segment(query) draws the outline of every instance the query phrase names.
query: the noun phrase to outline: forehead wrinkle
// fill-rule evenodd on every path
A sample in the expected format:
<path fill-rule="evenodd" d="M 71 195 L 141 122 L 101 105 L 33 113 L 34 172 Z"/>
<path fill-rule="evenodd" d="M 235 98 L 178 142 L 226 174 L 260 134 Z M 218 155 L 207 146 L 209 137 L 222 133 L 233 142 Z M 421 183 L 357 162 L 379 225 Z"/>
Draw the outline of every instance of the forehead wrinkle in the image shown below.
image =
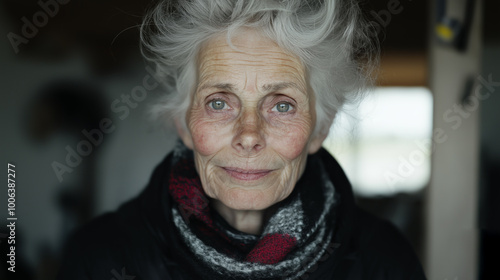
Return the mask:
<path fill-rule="evenodd" d="M 251 88 L 259 88 L 262 93 L 266 93 L 274 92 L 289 88 L 297 89 L 301 93 L 307 95 L 307 86 L 303 76 L 299 74 L 292 71 L 288 73 L 292 74 L 292 79 L 297 81 L 286 81 L 288 78 L 283 81 L 282 78 L 277 78 L 277 81 L 268 82 L 264 84 L 259 87 L 258 84 L 260 73 L 257 73 L 257 75 L 253 75 L 253 82 L 254 86 Z M 235 92 L 239 91 L 239 86 L 235 83 L 220 81 L 222 82 L 216 82 L 222 78 L 226 79 L 228 75 L 223 75 L 220 73 L 226 72 L 235 73 L 231 71 L 218 71 L 218 73 L 214 75 L 203 75 L 200 80 L 201 82 L 197 89 L 197 93 L 209 89 L 214 89 L 218 90 L 231 92 Z M 246 89 L 248 85 L 249 80 L 249 76 L 247 71 L 243 71 L 243 82 L 242 89 Z"/>
<path fill-rule="evenodd" d="M 207 46 L 202 53 L 199 65 L 200 69 L 214 67 L 230 67 L 243 64 L 246 64 L 265 67 L 269 65 L 272 67 L 277 66 L 281 66 L 289 68 L 300 73 L 305 73 L 305 69 L 300 60 L 296 57 L 282 50 L 276 50 L 266 49 L 266 52 L 256 54 L 251 54 L 232 51 L 225 51 L 224 48 L 211 48 Z M 244 57 L 240 57 L 243 53 Z"/>
<path fill-rule="evenodd" d="M 229 57 L 225 58 L 203 59 L 198 66 L 205 71 L 211 67 L 233 67 L 239 65 L 249 65 L 267 67 L 269 66 L 274 67 L 276 66 L 290 68 L 295 71 L 302 73 L 304 72 L 302 65 L 290 60 L 286 59 L 272 57 L 272 58 L 264 60 L 247 58 L 248 59 L 234 59 Z M 297 67 L 298 64 L 301 67 Z"/>
<path fill-rule="evenodd" d="M 198 68 L 199 70 L 200 86 L 197 91 L 205 90 L 210 87 L 222 90 L 237 92 L 242 85 L 245 90 L 253 81 L 252 89 L 264 92 L 278 91 L 287 88 L 294 88 L 303 94 L 308 95 L 307 71 L 301 60 L 290 52 L 280 48 L 275 43 L 269 42 L 265 42 L 259 45 L 251 42 L 251 47 L 246 46 L 240 42 L 236 43 L 232 41 L 236 49 L 228 45 L 225 39 L 208 41 L 200 52 Z M 259 80 L 264 85 L 258 85 Z M 233 75 L 242 75 L 240 78 Z M 271 80 L 269 75 L 274 76 Z M 237 80 L 242 82 L 233 83 Z"/>
<path fill-rule="evenodd" d="M 245 70 L 244 75 L 244 84 L 243 88 L 246 89 L 247 87 L 248 78 L 248 74 Z M 254 75 L 255 79 L 254 84 L 258 83 L 257 82 L 256 75 Z"/>
<path fill-rule="evenodd" d="M 224 73 L 234 73 L 236 72 L 226 68 L 224 68 L 228 65 L 222 64 L 218 65 L 211 65 L 206 67 L 201 71 L 200 80 L 203 81 L 218 80 L 219 76 L 220 77 L 228 78 Z M 300 74 L 304 73 L 299 69 L 290 65 L 281 65 L 282 68 L 284 66 L 289 69 L 272 69 L 271 68 L 272 72 L 277 72 L 281 74 L 290 74 L 293 79 L 298 81 L 301 84 L 306 82 L 304 80 L 305 76 Z M 301 90 L 305 90 L 295 82 L 282 81 L 282 82 L 278 80 L 276 83 L 280 83 L 279 88 L 277 86 L 273 86 L 273 82 L 260 87 L 265 91 L 276 91 L 282 89 L 286 87 L 292 87 Z M 236 87 L 235 84 L 226 82 L 215 82 L 206 84 L 202 81 L 202 86 L 197 89 L 199 90 L 203 90 L 209 87 L 217 88 L 223 90 L 234 91 Z M 246 88 L 248 80 L 248 72 L 243 70 L 241 72 L 244 76 L 245 85 L 244 88 Z M 257 85 L 259 77 L 262 72 L 259 72 L 254 75 L 254 84 Z M 270 68 L 263 65 L 262 70 L 267 70 Z M 214 66 L 217 69 L 209 69 Z M 233 67 L 237 67 L 234 64 Z M 216 67 L 218 66 L 222 68 Z"/>
<path fill-rule="evenodd" d="M 262 47 L 262 52 L 255 52 L 253 47 L 250 51 L 241 51 L 235 50 L 227 46 L 221 47 L 214 47 L 207 45 L 201 52 L 203 57 L 213 57 L 208 60 L 232 60 L 234 55 L 238 56 L 243 55 L 248 57 L 243 59 L 239 58 L 239 59 L 251 62 L 261 59 L 266 61 L 270 59 L 275 60 L 289 61 L 291 63 L 296 63 L 301 64 L 300 60 L 294 55 L 282 49 L 274 50 L 268 47 L 266 48 Z M 207 55 L 207 49 L 210 49 L 209 55 Z"/>
<path fill-rule="evenodd" d="M 200 88 L 199 86 L 198 91 L 202 91 L 206 89 L 210 89 L 212 88 L 220 90 L 229 91 L 234 92 L 236 87 L 235 86 L 234 84 L 228 83 L 204 83 Z"/>
<path fill-rule="evenodd" d="M 282 64 L 274 65 L 271 63 L 263 63 L 252 61 L 253 60 L 244 61 L 243 64 L 241 60 L 237 62 L 239 63 L 234 63 L 231 65 L 223 63 L 217 63 L 209 61 L 200 63 L 200 70 L 202 77 L 206 76 L 208 71 L 209 76 L 214 76 L 213 72 L 230 72 L 234 73 L 233 68 L 240 66 L 244 66 L 250 64 L 253 66 L 258 66 L 262 68 L 259 70 L 269 70 L 272 72 L 289 73 L 295 76 L 301 76 L 300 74 L 305 76 L 305 72 L 303 67 L 297 67 L 292 64 Z M 228 59 L 229 62 L 234 60 Z M 246 65 L 244 62 L 249 62 Z M 241 70 L 245 70 L 242 67 Z"/>

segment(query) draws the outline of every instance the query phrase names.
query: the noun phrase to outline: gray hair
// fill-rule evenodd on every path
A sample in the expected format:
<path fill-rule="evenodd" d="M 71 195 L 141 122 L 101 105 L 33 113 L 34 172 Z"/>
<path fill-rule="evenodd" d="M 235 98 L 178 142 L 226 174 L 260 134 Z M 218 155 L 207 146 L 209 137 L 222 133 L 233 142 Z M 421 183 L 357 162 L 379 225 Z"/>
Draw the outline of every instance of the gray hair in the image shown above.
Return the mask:
<path fill-rule="evenodd" d="M 374 33 L 363 19 L 359 6 L 355 0 L 162 0 L 147 13 L 141 27 L 142 52 L 145 57 L 155 63 L 158 74 L 166 81 L 168 94 L 152 110 L 154 115 L 177 119 L 185 126 L 185 118 L 196 84 L 196 58 L 203 42 L 218 35 L 226 34 L 229 46 L 231 44 L 231 37 L 240 27 L 248 27 L 256 29 L 285 49 L 298 56 L 307 69 L 310 85 L 315 95 L 317 120 L 315 133 L 327 134 L 334 117 L 346 102 L 358 101 L 372 81 L 372 72 L 377 61 L 378 46 L 373 38 Z"/>

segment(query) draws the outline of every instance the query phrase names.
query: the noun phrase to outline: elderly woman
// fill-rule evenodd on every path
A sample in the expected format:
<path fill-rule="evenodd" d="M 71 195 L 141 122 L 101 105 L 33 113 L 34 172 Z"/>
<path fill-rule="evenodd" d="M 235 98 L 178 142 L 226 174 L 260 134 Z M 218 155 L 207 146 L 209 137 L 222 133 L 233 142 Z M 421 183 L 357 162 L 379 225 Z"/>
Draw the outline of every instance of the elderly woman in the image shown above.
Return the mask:
<path fill-rule="evenodd" d="M 141 34 L 146 56 L 153 61 L 169 86 L 166 98 L 154 110 L 174 122 L 181 141 L 157 168 L 143 193 L 113 213 L 102 216 L 78 232 L 69 244 L 58 279 L 369 279 L 425 279 L 422 269 L 410 246 L 392 226 L 369 215 L 355 206 L 351 187 L 337 162 L 321 147 L 336 114 L 344 103 L 356 97 L 368 83 L 373 48 L 357 4 L 352 0 L 311 1 L 295 0 L 246 1 L 242 0 L 179 0 L 161 2 L 146 17 Z"/>

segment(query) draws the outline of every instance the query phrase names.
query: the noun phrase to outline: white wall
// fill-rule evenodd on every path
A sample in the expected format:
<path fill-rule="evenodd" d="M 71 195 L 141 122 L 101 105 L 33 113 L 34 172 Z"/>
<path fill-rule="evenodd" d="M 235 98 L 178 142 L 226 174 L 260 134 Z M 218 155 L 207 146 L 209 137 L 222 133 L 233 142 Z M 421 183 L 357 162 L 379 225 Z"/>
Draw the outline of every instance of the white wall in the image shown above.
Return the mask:
<path fill-rule="evenodd" d="M 480 73 L 480 63 L 482 43 L 481 32 L 481 1 L 476 1 L 476 8 L 467 51 L 462 53 L 441 45 L 437 43 L 433 36 L 430 41 L 430 88 L 434 95 L 434 111 L 435 151 L 433 155 L 431 180 L 428 193 L 427 230 L 427 255 L 426 272 L 429 279 L 436 280 L 454 279 L 461 280 L 477 279 L 478 233 L 476 221 L 477 209 L 479 142 L 479 108 L 467 107 L 468 111 L 460 114 L 453 111 L 459 103 L 463 94 L 466 78 L 470 76 L 476 78 Z M 447 1 L 454 9 L 465 1 Z M 434 22 L 430 27 L 430 33 L 434 34 Z M 433 7 L 436 1 L 431 1 Z"/>

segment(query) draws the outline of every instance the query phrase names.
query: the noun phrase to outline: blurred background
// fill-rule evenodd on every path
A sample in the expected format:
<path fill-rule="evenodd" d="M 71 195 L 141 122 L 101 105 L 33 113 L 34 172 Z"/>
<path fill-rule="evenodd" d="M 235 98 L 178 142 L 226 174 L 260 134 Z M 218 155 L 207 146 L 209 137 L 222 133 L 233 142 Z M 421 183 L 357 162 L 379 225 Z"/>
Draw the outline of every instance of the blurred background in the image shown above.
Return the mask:
<path fill-rule="evenodd" d="M 360 0 L 381 41 L 381 65 L 376 88 L 361 105 L 347 109 L 345 114 L 339 115 L 324 145 L 340 162 L 353 184 L 358 204 L 363 208 L 394 223 L 409 239 L 423 264 L 429 279 L 500 279 L 492 255 L 500 249 L 500 179 L 500 38 L 495 13 L 500 9 L 498 1 L 450 0 Z M 0 41 L 1 80 L 3 101 L 0 105 L 2 134 L 0 152 L 5 165 L 15 164 L 16 177 L 16 273 L 7 272 L 7 262 L 0 262 L 0 279 L 53 279 L 57 271 L 65 239 L 71 231 L 99 214 L 116 209 L 119 205 L 137 195 L 146 184 L 153 169 L 171 149 L 176 140 L 175 132 L 148 121 L 147 110 L 163 92 L 162 81 L 155 78 L 152 68 L 140 57 L 138 26 L 145 11 L 154 1 L 39 0 L 3 0 L 0 4 L 0 29 L 4 39 Z M 2 259 L 7 255 L 7 186 L 0 193 L 0 244 Z"/>

